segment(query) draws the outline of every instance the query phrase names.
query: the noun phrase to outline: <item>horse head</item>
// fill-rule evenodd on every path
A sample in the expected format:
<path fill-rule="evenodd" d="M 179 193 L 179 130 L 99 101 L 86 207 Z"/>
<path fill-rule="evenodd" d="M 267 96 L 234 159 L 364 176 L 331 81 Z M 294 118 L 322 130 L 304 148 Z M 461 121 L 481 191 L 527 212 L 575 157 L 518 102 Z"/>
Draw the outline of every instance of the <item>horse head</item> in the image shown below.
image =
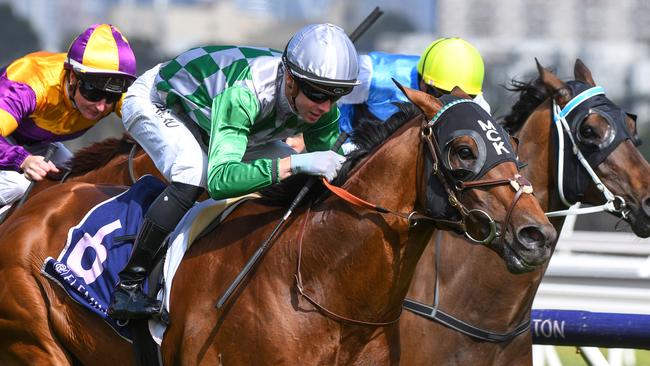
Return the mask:
<path fill-rule="evenodd" d="M 488 246 L 503 258 L 509 270 L 514 273 L 528 272 L 546 263 L 550 257 L 556 232 L 545 217 L 537 201 L 532 194 L 532 186 L 518 171 L 518 162 L 511 138 L 494 119 L 459 88 L 454 88 L 451 94 L 438 99 L 426 93 L 407 88 L 401 87 L 409 99 L 421 109 L 427 121 L 422 128 L 421 135 L 426 147 L 422 185 L 425 191 L 421 198 L 426 214 L 436 219 L 462 223 L 461 227 L 453 230 L 463 233 L 475 243 Z"/>
<path fill-rule="evenodd" d="M 635 234 L 641 237 L 650 237 L 650 166 L 638 149 L 641 142 L 637 136 L 636 117 L 626 112 L 607 98 L 602 87 L 596 86 L 590 71 L 581 60 L 576 59 L 574 70 L 575 81 L 564 82 L 537 62 L 539 75 L 553 101 L 553 117 L 556 125 L 555 136 L 558 155 L 557 184 L 561 199 L 567 205 L 577 202 L 582 202 L 594 205 L 603 205 L 604 209 L 628 222 Z"/>

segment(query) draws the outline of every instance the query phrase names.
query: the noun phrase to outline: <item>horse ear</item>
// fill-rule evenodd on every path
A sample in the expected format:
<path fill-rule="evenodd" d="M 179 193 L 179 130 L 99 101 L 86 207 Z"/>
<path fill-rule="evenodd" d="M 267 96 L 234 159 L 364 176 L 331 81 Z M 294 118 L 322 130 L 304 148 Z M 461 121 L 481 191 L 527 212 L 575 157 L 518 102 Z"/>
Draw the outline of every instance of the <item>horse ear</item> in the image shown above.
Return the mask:
<path fill-rule="evenodd" d="M 460 87 L 456 86 L 452 89 L 451 94 L 462 99 L 472 99 L 472 97 L 470 96 L 461 89 Z"/>
<path fill-rule="evenodd" d="M 402 91 L 409 101 L 416 105 L 428 119 L 433 118 L 438 111 L 442 108 L 442 102 L 437 98 L 427 93 L 417 90 L 409 88 L 401 84 L 393 78 L 392 80 L 401 91 Z"/>
<path fill-rule="evenodd" d="M 572 93 L 569 87 L 561 80 L 554 74 L 549 70 L 543 67 L 535 57 L 535 59 L 540 78 L 545 85 L 546 89 L 555 101 L 560 107 L 564 107 L 572 98 Z"/>
<path fill-rule="evenodd" d="M 577 80 L 584 82 L 592 86 L 596 86 L 596 84 L 589 69 L 587 67 L 581 60 L 582 59 L 577 58 L 575 63 L 574 70 L 574 75 Z"/>

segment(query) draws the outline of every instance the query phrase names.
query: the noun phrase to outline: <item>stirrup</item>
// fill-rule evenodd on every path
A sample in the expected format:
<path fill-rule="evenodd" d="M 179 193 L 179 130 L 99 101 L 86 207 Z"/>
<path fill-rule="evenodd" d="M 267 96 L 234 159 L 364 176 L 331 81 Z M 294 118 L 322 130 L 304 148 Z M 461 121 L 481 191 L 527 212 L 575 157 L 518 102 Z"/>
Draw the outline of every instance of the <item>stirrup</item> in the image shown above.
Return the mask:
<path fill-rule="evenodd" d="M 162 306 L 162 302 L 156 299 L 152 299 L 143 292 L 140 283 L 127 284 L 121 283 L 116 287 L 108 309 L 108 315 L 115 319 L 147 319 L 159 314 Z"/>

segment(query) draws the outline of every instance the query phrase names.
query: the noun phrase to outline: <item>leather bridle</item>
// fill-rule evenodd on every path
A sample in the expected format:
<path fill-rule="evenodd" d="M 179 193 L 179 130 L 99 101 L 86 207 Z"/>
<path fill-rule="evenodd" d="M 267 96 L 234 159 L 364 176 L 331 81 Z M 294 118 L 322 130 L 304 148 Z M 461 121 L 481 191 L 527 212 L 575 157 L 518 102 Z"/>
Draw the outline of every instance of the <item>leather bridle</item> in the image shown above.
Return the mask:
<path fill-rule="evenodd" d="M 506 246 L 505 235 L 498 231 L 496 223 L 487 212 L 477 209 L 468 209 L 457 197 L 464 191 L 470 189 L 492 187 L 510 184 L 516 192 L 515 196 L 507 211 L 503 225 L 504 231 L 506 232 L 516 204 L 523 195 L 533 193 L 532 186 L 529 181 L 517 173 L 512 179 L 486 179 L 466 182 L 459 180 L 453 185 L 449 185 L 449 181 L 453 181 L 446 170 L 441 168 L 440 151 L 438 143 L 432 131 L 435 118 L 430 121 L 425 121 L 420 128 L 420 139 L 426 148 L 422 148 L 429 153 L 433 164 L 432 173 L 443 186 L 448 196 L 448 201 L 461 215 L 461 220 L 450 220 L 435 218 L 418 212 L 414 210 L 408 213 L 395 211 L 370 202 L 353 195 L 341 187 L 333 186 L 323 178 L 322 182 L 331 192 L 345 201 L 355 206 L 372 210 L 381 214 L 391 214 L 407 220 L 410 227 L 414 227 L 421 222 L 432 225 L 437 229 L 462 231 L 473 242 L 488 245 L 496 238 L 501 237 L 502 243 Z M 336 313 L 323 306 L 305 291 L 300 270 L 302 249 L 303 235 L 310 212 L 311 204 L 305 214 L 298 236 L 298 255 L 295 279 L 299 294 L 306 299 L 324 315 L 336 321 L 369 326 L 383 326 L 392 324 L 398 321 L 401 315 L 401 307 L 399 313 L 393 320 L 382 322 L 376 322 L 353 319 Z M 467 232 L 467 222 L 473 215 L 483 215 L 488 219 L 489 233 L 485 238 L 476 238 Z"/>

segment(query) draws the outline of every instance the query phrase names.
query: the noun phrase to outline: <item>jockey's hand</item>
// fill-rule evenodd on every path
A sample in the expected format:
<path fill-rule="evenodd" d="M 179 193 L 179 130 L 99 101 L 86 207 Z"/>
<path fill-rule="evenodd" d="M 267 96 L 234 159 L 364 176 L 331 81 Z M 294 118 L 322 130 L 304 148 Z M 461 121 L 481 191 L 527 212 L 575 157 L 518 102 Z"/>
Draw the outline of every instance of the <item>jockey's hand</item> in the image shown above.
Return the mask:
<path fill-rule="evenodd" d="M 46 175 L 51 172 L 54 173 L 58 173 L 59 169 L 50 161 L 46 162 L 43 156 L 35 155 L 29 155 L 20 166 L 23 171 L 26 178 L 33 181 L 39 181 L 43 180 Z"/>
<path fill-rule="evenodd" d="M 291 170 L 292 174 L 296 174 L 303 173 L 312 175 L 323 176 L 329 181 L 333 180 L 337 175 L 340 168 L 345 160 L 345 157 L 333 151 L 318 151 L 309 153 L 291 155 Z"/>

